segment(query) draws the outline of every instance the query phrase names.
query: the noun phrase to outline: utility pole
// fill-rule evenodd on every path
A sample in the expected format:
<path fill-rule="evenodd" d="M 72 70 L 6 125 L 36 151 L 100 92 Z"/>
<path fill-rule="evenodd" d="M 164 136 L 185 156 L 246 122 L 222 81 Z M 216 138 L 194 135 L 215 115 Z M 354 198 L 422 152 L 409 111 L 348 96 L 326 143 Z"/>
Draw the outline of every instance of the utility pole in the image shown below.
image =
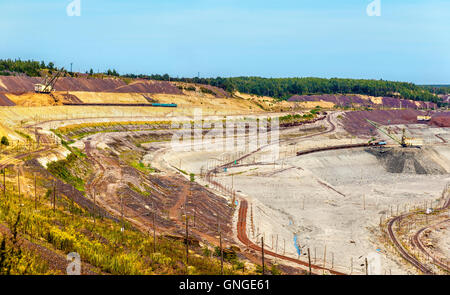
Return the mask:
<path fill-rule="evenodd" d="M 154 253 L 156 253 L 156 227 L 155 223 L 156 215 L 155 217 L 156 213 L 156 209 L 154 205 L 154 201 L 152 201 L 153 213 L 153 238 L 154 242 L 153 240 L 154 248 Z"/>
<path fill-rule="evenodd" d="M 193 202 L 193 226 L 195 229 L 196 225 L 196 204 L 194 203 L 194 199 L 192 200 Z"/>
<path fill-rule="evenodd" d="M 275 252 L 278 253 L 278 235 L 277 233 L 276 240 L 276 245 Z"/>
<path fill-rule="evenodd" d="M 3 170 L 3 189 L 4 197 L 6 200 L 6 166 Z"/>
<path fill-rule="evenodd" d="M 34 173 L 34 191 L 35 205 L 35 209 L 37 209 L 37 186 L 36 173 Z"/>
<path fill-rule="evenodd" d="M 18 167 L 17 171 L 17 175 L 18 179 L 17 178 L 18 183 L 18 187 L 19 201 L 20 203 L 21 195 L 20 180 L 20 171 Z"/>
<path fill-rule="evenodd" d="M 125 231 L 124 226 L 124 209 L 123 198 L 123 194 L 121 194 L 121 213 L 122 225 L 121 229 L 122 235 L 122 241 L 123 243 L 124 229 Z"/>
<path fill-rule="evenodd" d="M 223 268 L 223 253 L 222 238 L 222 234 L 220 231 L 219 235 L 220 243 L 221 259 L 221 275 L 225 274 L 224 273 Z"/>
<path fill-rule="evenodd" d="M 332 262 L 331 269 L 335 268 L 334 267 L 334 254 L 332 251 Z"/>
<path fill-rule="evenodd" d="M 188 274 L 189 252 L 189 248 L 188 243 L 189 243 L 188 238 L 188 218 L 187 214 L 185 214 L 185 226 L 186 234 L 185 232 L 186 242 L 186 274 Z M 187 213 L 186 211 L 184 212 Z"/>
<path fill-rule="evenodd" d="M 311 266 L 311 261 L 310 252 L 310 248 L 307 249 L 308 253 L 308 261 L 309 271 L 309 275 L 312 275 Z"/>
<path fill-rule="evenodd" d="M 354 273 L 353 272 L 353 257 L 351 257 L 351 269 L 350 274 Z"/>
<path fill-rule="evenodd" d="M 56 183 L 54 179 L 53 183 L 54 187 L 53 194 L 53 210 L 55 213 L 56 209 Z"/>
<path fill-rule="evenodd" d="M 365 267 L 366 275 L 368 275 L 368 261 L 366 257 L 365 259 Z"/>
<path fill-rule="evenodd" d="M 93 199 L 94 205 L 93 212 L 94 210 L 93 215 L 94 226 L 95 228 L 96 218 L 96 193 L 94 188 L 93 193 Z"/>
<path fill-rule="evenodd" d="M 261 245 L 262 261 L 262 275 L 265 275 L 265 269 L 264 254 L 264 237 L 261 237 Z"/>

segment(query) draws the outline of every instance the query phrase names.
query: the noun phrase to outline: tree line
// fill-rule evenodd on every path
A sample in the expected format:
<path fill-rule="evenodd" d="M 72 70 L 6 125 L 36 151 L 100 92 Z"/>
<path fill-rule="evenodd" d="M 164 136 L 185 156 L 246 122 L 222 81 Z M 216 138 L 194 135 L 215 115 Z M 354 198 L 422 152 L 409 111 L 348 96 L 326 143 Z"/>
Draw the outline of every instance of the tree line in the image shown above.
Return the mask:
<path fill-rule="evenodd" d="M 329 79 L 321 78 L 264 78 L 260 77 L 202 78 L 197 77 L 191 78 L 179 78 L 171 77 L 167 74 L 163 75 L 137 75 L 129 74 L 124 76 L 131 78 L 136 78 L 166 81 L 173 81 L 191 83 L 204 84 L 219 87 L 231 93 L 235 91 L 261 96 L 268 96 L 277 98 L 283 100 L 287 99 L 294 95 L 346 94 L 357 94 L 373 96 L 384 96 L 395 97 L 420 101 L 428 101 L 437 103 L 441 103 L 441 99 L 436 95 L 447 90 L 441 88 L 439 92 L 429 87 L 419 86 L 412 83 L 380 80 L 348 79 L 333 78 Z"/>
<path fill-rule="evenodd" d="M 52 70 L 56 69 L 54 63 L 50 61 L 47 65 L 44 61 L 38 62 L 40 61 L 26 60 L 23 61 L 19 59 L 11 60 L 13 59 L 0 59 L 0 75 L 12 75 L 16 73 L 21 73 L 31 77 L 36 77 L 41 75 L 41 70 L 47 69 Z"/>
<path fill-rule="evenodd" d="M 428 101 L 437 103 L 442 106 L 442 100 L 436 95 L 450 93 L 450 87 L 446 86 L 421 86 L 411 83 L 380 80 L 350 79 L 333 78 L 329 79 L 321 78 L 274 78 L 252 77 L 234 77 L 226 78 L 222 77 L 210 78 L 202 78 L 198 77 L 190 78 L 185 78 L 171 77 L 167 74 L 140 75 L 130 74 L 120 75 L 115 69 L 109 70 L 103 73 L 108 76 L 130 78 L 136 78 L 163 81 L 172 81 L 201 84 L 215 86 L 223 89 L 231 93 L 235 91 L 261 96 L 268 96 L 277 98 L 281 100 L 289 98 L 294 95 L 346 94 L 357 94 L 375 96 L 386 96 L 395 97 L 420 101 Z M 48 63 L 29 60 L 27 61 L 7 59 L 8 60 L 0 60 L 0 75 L 9 75 L 12 73 L 23 73 L 29 76 L 39 76 L 42 69 L 52 70 L 56 69 L 52 62 Z M 94 75 L 92 68 L 87 74 Z"/>
<path fill-rule="evenodd" d="M 287 99 L 294 95 L 346 94 L 358 94 L 374 96 L 385 96 L 396 97 L 420 101 L 426 101 L 439 102 L 440 100 L 435 94 L 426 89 L 411 83 L 379 80 L 345 79 L 331 78 L 333 79 L 315 78 L 272 78 L 250 77 L 245 77 L 223 78 L 220 77 L 216 78 L 195 78 L 183 79 L 172 78 L 172 81 L 180 80 L 185 82 L 189 82 L 212 85 L 222 88 L 230 92 L 236 91 L 262 96 L 268 96 L 283 99 Z"/>
<path fill-rule="evenodd" d="M 440 95 L 450 95 L 450 85 L 423 85 L 422 87 L 426 89 L 435 94 Z"/>

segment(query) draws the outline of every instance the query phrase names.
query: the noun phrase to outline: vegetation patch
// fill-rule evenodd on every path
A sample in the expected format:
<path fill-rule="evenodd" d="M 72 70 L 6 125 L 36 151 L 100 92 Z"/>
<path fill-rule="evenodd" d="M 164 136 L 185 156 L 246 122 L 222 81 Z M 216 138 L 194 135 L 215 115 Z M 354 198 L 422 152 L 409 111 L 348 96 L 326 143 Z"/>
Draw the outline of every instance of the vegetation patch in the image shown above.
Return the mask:
<path fill-rule="evenodd" d="M 74 211 L 58 202 L 55 212 L 49 203 L 40 202 L 36 211 L 33 199 L 23 198 L 19 204 L 18 196 L 11 192 L 6 197 L 0 200 L 0 222 L 11 224 L 9 228 L 13 229 L 15 224 L 16 231 L 25 239 L 31 240 L 55 252 L 62 252 L 66 254 L 77 251 L 83 261 L 93 266 L 98 273 L 105 273 L 119 275 L 163 274 L 172 275 L 179 275 L 186 274 L 185 257 L 185 247 L 184 242 L 158 237 L 156 243 L 156 253 L 154 249 L 154 242 L 153 238 L 128 226 L 122 229 L 122 224 L 108 219 L 97 218 L 95 222 L 92 215 L 82 209 Z M 49 274 L 47 266 L 39 260 L 37 256 L 22 249 L 15 247 L 13 242 L 2 239 L 0 246 L 0 273 L 23 274 Z M 191 246 L 191 256 L 189 260 L 189 274 L 220 274 L 220 263 L 217 259 L 201 255 L 202 249 Z M 225 274 L 237 274 L 231 265 L 225 265 Z"/>
<path fill-rule="evenodd" d="M 72 185 L 79 191 L 84 192 L 85 188 L 85 184 L 83 178 L 76 175 L 84 175 L 86 178 L 86 172 L 90 169 L 87 169 L 87 165 L 75 154 L 71 153 L 66 159 L 52 162 L 47 165 L 47 169 L 51 174 L 65 182 Z"/>

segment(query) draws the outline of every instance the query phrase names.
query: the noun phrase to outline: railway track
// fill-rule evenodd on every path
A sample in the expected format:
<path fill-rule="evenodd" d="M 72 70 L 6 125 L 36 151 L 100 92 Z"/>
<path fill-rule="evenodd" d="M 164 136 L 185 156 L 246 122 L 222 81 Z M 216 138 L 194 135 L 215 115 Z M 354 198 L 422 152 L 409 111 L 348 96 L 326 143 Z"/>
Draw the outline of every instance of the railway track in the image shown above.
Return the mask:
<path fill-rule="evenodd" d="M 427 251 L 420 238 L 421 234 L 426 230 L 432 227 L 434 227 L 444 223 L 450 222 L 450 218 L 432 226 L 428 226 L 421 229 L 413 236 L 412 241 L 413 245 L 418 248 L 418 249 L 424 253 L 433 260 L 433 263 L 437 265 L 443 269 L 449 272 L 450 272 L 450 269 L 447 264 L 444 264 L 443 262 L 432 255 Z"/>
<path fill-rule="evenodd" d="M 397 239 L 393 230 L 394 224 L 403 218 L 407 217 L 409 214 L 404 214 L 389 221 L 388 226 L 388 235 L 400 253 L 401 256 L 411 264 L 425 274 L 433 274 L 433 272 L 416 258 L 408 253 Z M 246 219 L 247 201 L 243 199 L 241 201 L 241 206 L 239 211 L 238 226 L 238 239 L 250 248 L 258 251 L 262 250 L 259 246 L 252 243 L 248 238 L 246 234 Z M 373 144 L 368 144 L 364 143 L 362 144 L 344 145 L 312 149 L 310 150 L 298 152 L 296 156 L 300 156 L 324 151 L 359 148 L 373 146 Z M 293 258 L 284 256 L 268 251 L 267 254 L 275 257 L 308 266 L 308 264 Z M 209 175 L 219 168 L 229 167 L 235 162 L 231 162 L 217 167 L 207 172 L 207 179 L 216 186 L 221 187 L 221 184 L 215 181 L 210 179 Z M 327 120 L 332 127 L 331 129 L 326 131 L 304 137 L 302 138 L 309 138 L 334 131 L 336 128 L 328 116 Z M 264 147 L 261 148 L 236 160 L 240 161 L 263 149 Z M 450 199 L 447 201 L 442 209 L 447 209 L 450 205 Z M 323 267 L 315 265 L 310 266 L 315 269 L 323 269 Z M 440 264 L 441 267 L 448 270 L 446 266 Z M 425 228 L 415 235 L 418 236 Z M 421 250 L 423 252 L 423 246 Z"/>
<path fill-rule="evenodd" d="M 401 244 L 396 237 L 393 229 L 396 222 L 398 222 L 402 219 L 412 215 L 412 213 L 406 213 L 392 219 L 388 222 L 387 227 L 389 237 L 399 252 L 402 257 L 411 264 L 424 274 L 430 275 L 434 273 L 426 266 L 417 259 L 417 258 L 410 254 L 408 252 Z M 428 255 L 427 251 L 424 248 L 420 241 L 419 237 L 422 232 L 429 227 L 425 227 L 415 234 L 412 240 L 415 245 L 423 252 Z M 444 205 L 440 210 L 444 210 L 450 208 L 450 197 Z M 448 270 L 448 266 L 444 266 L 444 269 Z"/>
<path fill-rule="evenodd" d="M 433 272 L 429 269 L 416 258 L 408 253 L 408 252 L 401 244 L 397 239 L 394 233 L 393 228 L 394 224 L 409 214 L 407 214 L 396 217 L 388 222 L 388 234 L 391 240 L 392 241 L 399 252 L 402 258 L 403 258 L 423 273 L 429 275 Z"/>
<path fill-rule="evenodd" d="M 248 204 L 246 200 L 241 199 L 238 218 L 237 231 L 238 238 L 243 244 L 252 249 L 259 252 L 262 250 L 261 247 L 253 243 L 247 236 L 246 229 L 246 225 Z M 308 263 L 294 258 L 275 253 L 271 251 L 265 250 L 263 255 L 267 255 L 287 261 L 295 263 L 303 266 L 308 267 L 309 265 Z M 311 269 L 318 270 L 327 270 L 330 274 L 339 275 L 347 275 L 345 274 L 319 265 L 311 264 Z"/>
<path fill-rule="evenodd" d="M 435 135 L 435 137 L 436 137 L 442 141 L 442 143 L 446 143 L 444 144 L 448 143 L 447 140 L 445 140 L 442 136 L 438 135 Z"/>
<path fill-rule="evenodd" d="M 247 224 L 246 226 L 248 203 L 244 198 L 240 198 L 240 204 L 238 216 L 237 229 L 237 236 L 239 241 L 251 249 L 257 251 L 261 251 L 261 247 L 253 243 L 248 237 L 246 231 Z M 207 181 L 213 184 L 217 187 L 221 188 L 225 191 L 230 192 L 218 182 L 211 179 L 211 174 L 219 169 L 227 167 L 235 167 L 234 163 L 240 162 L 245 159 L 267 147 L 271 145 L 266 145 L 259 148 L 254 151 L 240 157 L 234 161 L 229 162 L 214 168 L 207 171 L 206 176 Z M 297 259 L 276 253 L 271 251 L 265 250 L 264 254 L 280 259 L 301 265 L 305 267 L 309 267 L 309 263 Z M 331 126 L 330 129 L 322 132 L 302 137 L 302 139 L 310 138 L 332 132 L 337 128 L 331 121 L 328 115 L 327 120 Z M 345 275 L 347 274 L 337 271 L 321 266 L 315 264 L 311 264 L 311 269 L 318 270 L 327 271 L 331 274 L 338 275 Z M 239 166 L 247 166 L 246 164 Z M 253 165 L 252 163 L 247 165 Z"/>
<path fill-rule="evenodd" d="M 374 145 L 366 143 L 362 143 L 364 144 L 354 144 L 346 145 L 334 146 L 319 148 L 312 149 L 304 151 L 298 152 L 297 151 L 297 156 L 301 156 L 305 155 L 319 152 L 335 150 L 348 149 L 352 149 L 357 148 L 374 146 Z"/>

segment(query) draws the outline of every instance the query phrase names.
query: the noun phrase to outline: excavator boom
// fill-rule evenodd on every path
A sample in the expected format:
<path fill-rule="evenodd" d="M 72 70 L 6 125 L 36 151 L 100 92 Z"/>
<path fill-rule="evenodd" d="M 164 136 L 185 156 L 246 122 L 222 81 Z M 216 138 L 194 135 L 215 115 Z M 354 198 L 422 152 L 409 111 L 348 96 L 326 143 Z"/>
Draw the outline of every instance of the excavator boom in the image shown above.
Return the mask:
<path fill-rule="evenodd" d="M 392 139 L 403 147 L 407 147 L 406 146 L 404 139 L 403 139 L 401 140 L 392 135 L 387 132 L 377 123 L 373 121 L 366 119 L 367 122 L 373 126 L 378 130 Z M 404 138 L 404 136 L 402 137 Z"/>

